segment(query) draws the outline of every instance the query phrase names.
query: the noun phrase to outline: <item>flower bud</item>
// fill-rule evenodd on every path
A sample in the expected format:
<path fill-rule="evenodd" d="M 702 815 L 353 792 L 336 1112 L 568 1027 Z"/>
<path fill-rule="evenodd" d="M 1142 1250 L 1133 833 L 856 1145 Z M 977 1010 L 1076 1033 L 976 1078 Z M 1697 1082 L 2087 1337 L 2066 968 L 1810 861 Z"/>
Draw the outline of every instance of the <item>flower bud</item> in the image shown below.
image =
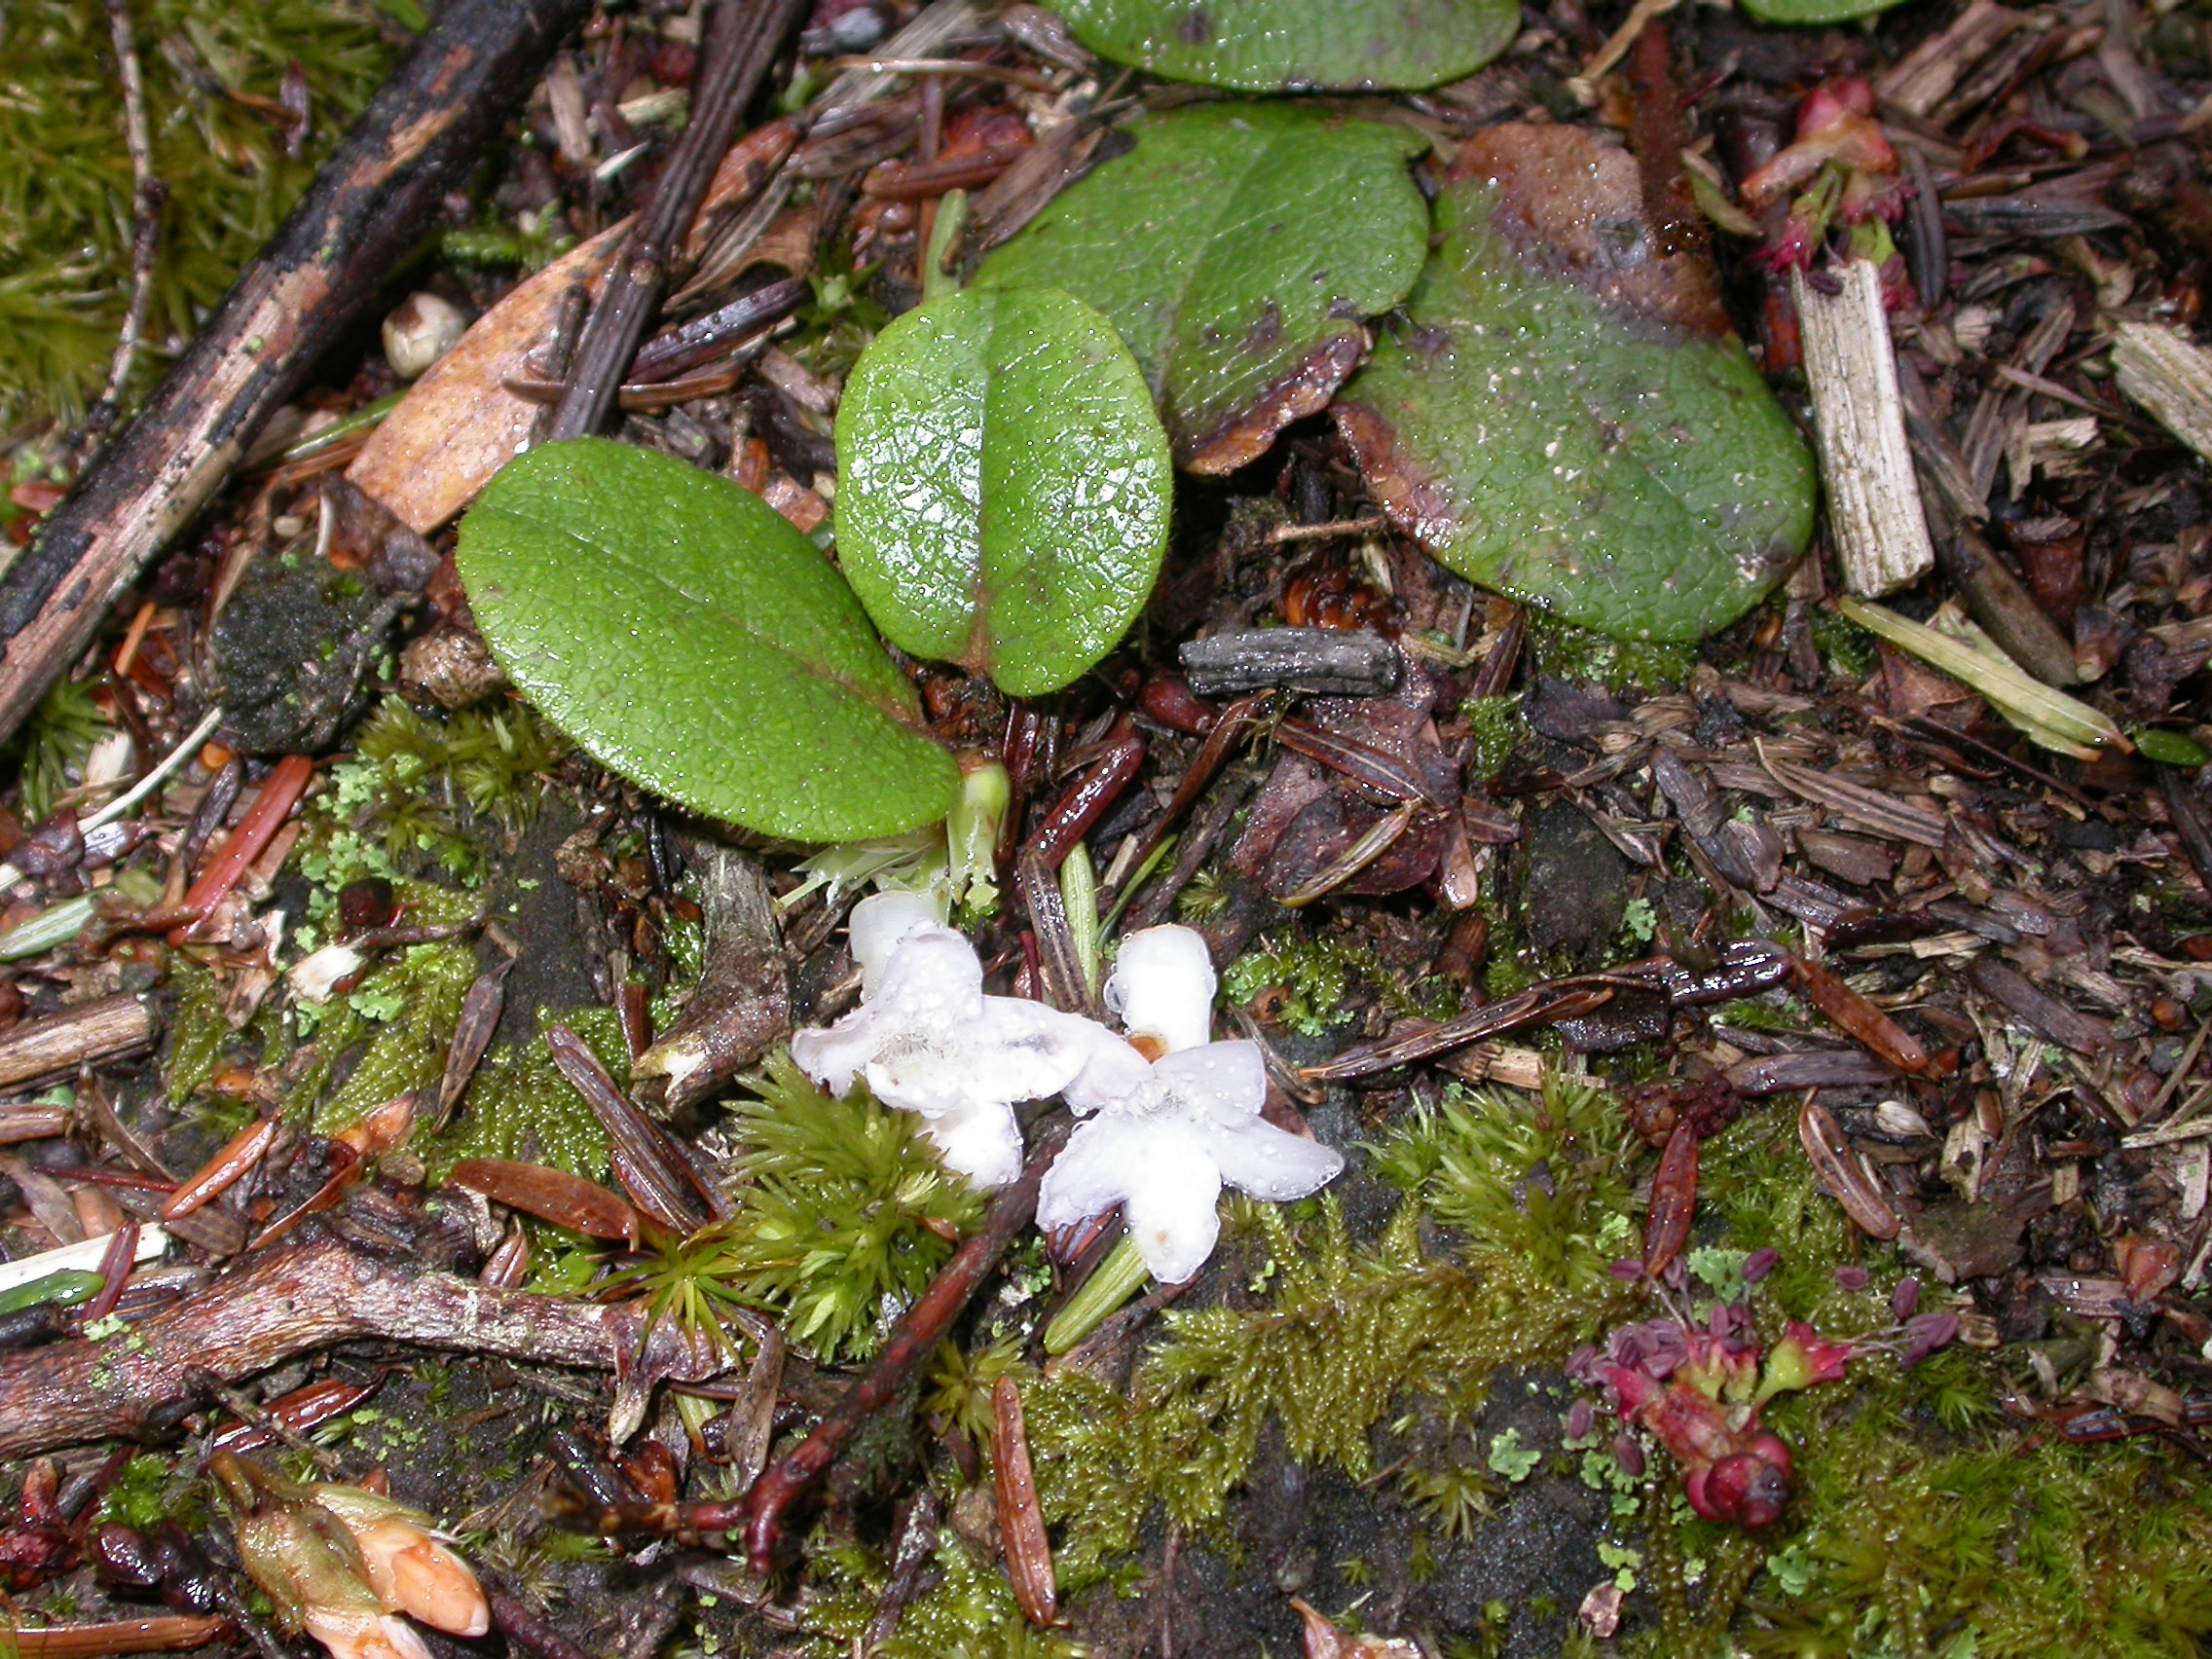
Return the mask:
<path fill-rule="evenodd" d="M 473 1571 L 462 1559 L 431 1534 L 424 1517 L 403 1505 L 353 1487 L 330 1485 L 313 1488 L 315 1502 L 335 1516 L 350 1534 L 361 1558 L 368 1583 L 385 1608 L 406 1612 L 440 1631 L 466 1637 L 482 1636 L 489 1628 L 489 1606 Z"/>
<path fill-rule="evenodd" d="M 994 913 L 998 904 L 996 851 L 1004 820 L 1013 798 L 1009 770 L 998 761 L 962 756 L 961 791 L 946 821 L 949 885 L 954 898 L 977 915 Z"/>

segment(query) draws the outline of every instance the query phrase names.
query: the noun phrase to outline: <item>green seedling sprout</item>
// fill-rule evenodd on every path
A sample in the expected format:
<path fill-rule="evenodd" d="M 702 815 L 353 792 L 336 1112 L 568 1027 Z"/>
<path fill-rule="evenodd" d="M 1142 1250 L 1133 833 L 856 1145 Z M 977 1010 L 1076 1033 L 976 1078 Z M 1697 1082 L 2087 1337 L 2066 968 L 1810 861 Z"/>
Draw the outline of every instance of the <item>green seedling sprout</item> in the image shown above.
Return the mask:
<path fill-rule="evenodd" d="M 1125 1234 L 1046 1328 L 1043 1341 L 1047 1354 L 1057 1355 L 1073 1349 L 1129 1299 L 1150 1278 L 1134 1240 Z"/>

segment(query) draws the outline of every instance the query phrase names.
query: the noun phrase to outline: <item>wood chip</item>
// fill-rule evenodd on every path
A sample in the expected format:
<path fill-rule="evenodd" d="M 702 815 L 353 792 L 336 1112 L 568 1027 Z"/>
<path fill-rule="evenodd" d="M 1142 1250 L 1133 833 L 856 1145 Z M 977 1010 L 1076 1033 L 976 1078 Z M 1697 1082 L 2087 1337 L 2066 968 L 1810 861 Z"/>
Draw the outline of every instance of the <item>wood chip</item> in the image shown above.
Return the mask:
<path fill-rule="evenodd" d="M 1772 760 L 1766 768 L 1788 791 L 1880 834 L 1940 850 L 1944 844 L 1945 821 L 1941 813 L 1844 780 L 1781 760 Z"/>
<path fill-rule="evenodd" d="M 2212 352 L 2193 343 L 2183 331 L 2156 324 L 2123 320 L 2114 326 L 2113 364 L 2120 388 L 2200 455 L 2212 460 Z"/>
<path fill-rule="evenodd" d="M 2111 1044 L 2111 1028 L 2106 1021 L 2083 1015 L 2039 989 L 2024 977 L 1985 954 L 1968 970 L 1968 977 L 1977 990 L 1992 998 L 2039 1035 L 2083 1054 L 2091 1056 Z"/>
<path fill-rule="evenodd" d="M 519 283 L 476 320 L 461 341 L 424 374 L 375 432 L 348 469 L 347 480 L 383 504 L 418 535 L 428 535 L 467 505 L 504 463 L 529 447 L 541 406 L 505 388 L 508 379 L 535 379 L 530 358 L 551 339 L 564 299 L 574 284 L 595 295 L 632 221 L 625 218 Z M 730 149 L 710 184 L 694 227 L 695 232 L 729 203 L 753 193 L 788 154 L 796 134 L 792 123 L 779 120 L 747 135 Z"/>
<path fill-rule="evenodd" d="M 13 1088 L 45 1078 L 70 1075 L 80 1066 L 142 1050 L 153 1042 L 155 1019 L 146 1003 L 137 996 L 124 995 L 105 999 L 21 1025 L 0 1038 L 0 1088 Z"/>
<path fill-rule="evenodd" d="M 1975 0 L 1949 26 L 1930 38 L 1877 81 L 1876 90 L 1882 101 L 1918 118 L 1926 118 L 1957 85 L 1969 70 L 2023 23 L 2022 16 L 1990 0 Z"/>
<path fill-rule="evenodd" d="M 1792 293 L 1801 324 L 1804 363 L 1813 402 L 1823 482 L 1845 587 L 1861 597 L 1878 597 L 1911 584 L 1936 563 L 1905 426 L 1896 363 L 1877 268 L 1868 260 L 1851 260 L 1836 272 L 1842 291 L 1825 295 L 1793 272 Z"/>

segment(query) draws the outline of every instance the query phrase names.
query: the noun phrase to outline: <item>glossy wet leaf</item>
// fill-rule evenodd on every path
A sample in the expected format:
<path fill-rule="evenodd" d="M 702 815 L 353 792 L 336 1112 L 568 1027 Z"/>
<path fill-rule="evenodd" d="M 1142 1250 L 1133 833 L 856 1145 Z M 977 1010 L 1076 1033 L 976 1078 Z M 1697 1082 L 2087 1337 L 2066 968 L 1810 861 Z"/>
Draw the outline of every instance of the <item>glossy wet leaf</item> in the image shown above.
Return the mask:
<path fill-rule="evenodd" d="M 837 419 L 839 560 L 854 590 L 886 638 L 916 656 L 959 662 L 1017 696 L 1039 695 L 1068 684 L 1114 647 L 1148 598 L 1165 546 L 1173 477 L 1165 436 L 1138 368 L 1106 317 L 1061 291 L 1034 288 L 949 293 L 902 315 L 865 351 L 845 386 Z"/>
<path fill-rule="evenodd" d="M 1745 10 L 1764 21 L 1786 24 L 1813 25 L 1827 24 L 1874 15 L 1898 4 L 1899 0 L 1745 0 Z"/>
<path fill-rule="evenodd" d="M 911 689 L 881 648 L 849 588 L 812 544 L 751 492 L 656 452 L 591 438 L 537 448 L 508 464 L 461 522 L 457 561 L 476 618 L 492 650 L 516 685 L 558 726 L 608 767 L 678 803 L 750 829 L 799 839 L 832 841 L 894 833 L 942 817 L 957 788 L 952 758 L 921 731 Z"/>
<path fill-rule="evenodd" d="M 1692 640 L 1726 626 L 1757 601 L 1804 549 L 1812 530 L 1815 475 L 1809 452 L 1727 326 L 1703 257 L 1668 249 L 1642 214 L 1634 160 L 1571 129 L 1495 128 L 1468 147 L 1436 204 L 1441 242 L 1406 308 L 1408 324 L 1379 344 L 1372 363 L 1347 387 L 1335 411 L 1376 496 L 1396 522 L 1456 572 L 1577 623 L 1628 639 Z"/>
<path fill-rule="evenodd" d="M 1467 75 L 1504 51 L 1519 29 L 1520 8 L 1513 0 L 1061 0 L 1057 9 L 1083 43 L 1115 61 L 1138 65 L 1164 77 L 1245 91 L 1425 89 Z"/>
<path fill-rule="evenodd" d="M 1109 316 L 1132 350 L 1164 419 L 1179 465 L 1204 473 L 1228 472 L 1262 454 L 1284 425 L 1323 408 L 1368 346 L 1363 320 L 1398 305 L 1412 287 L 1425 252 L 1428 215 L 1405 166 L 1426 143 L 1408 129 L 1288 105 L 1225 102 L 1139 117 L 1124 127 L 1135 147 L 1066 190 L 1019 235 L 983 261 L 977 287 L 1051 286 L 1070 292 Z"/>

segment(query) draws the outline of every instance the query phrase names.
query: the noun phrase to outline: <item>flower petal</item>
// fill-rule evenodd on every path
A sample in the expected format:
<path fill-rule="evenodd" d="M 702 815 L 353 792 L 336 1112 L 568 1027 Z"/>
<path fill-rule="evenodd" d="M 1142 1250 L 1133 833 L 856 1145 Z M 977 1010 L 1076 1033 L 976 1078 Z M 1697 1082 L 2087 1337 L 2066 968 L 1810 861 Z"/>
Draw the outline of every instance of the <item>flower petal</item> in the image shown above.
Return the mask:
<path fill-rule="evenodd" d="M 1128 1197 L 1124 1210 L 1128 1230 L 1149 1272 L 1162 1284 L 1178 1283 L 1193 1276 L 1203 1268 L 1217 1241 L 1220 1226 L 1218 1207 L 1221 1180 L 1212 1161 L 1195 1147 L 1183 1155 L 1155 1163 L 1138 1191 Z"/>
<path fill-rule="evenodd" d="M 1011 1105 L 985 1102 L 928 1121 L 924 1128 L 948 1169 L 963 1176 L 977 1190 L 987 1190 L 1011 1184 L 1020 1173 L 1024 1144 Z"/>
<path fill-rule="evenodd" d="M 840 1099 L 851 1091 L 855 1079 L 892 1036 L 896 1024 L 882 1011 L 864 1005 L 829 1028 L 794 1031 L 789 1045 L 793 1061 L 811 1078 Z"/>
<path fill-rule="evenodd" d="M 1234 1129 L 1259 1117 L 1265 1103 L 1267 1083 L 1264 1061 L 1257 1044 L 1245 1039 L 1208 1044 L 1164 1056 L 1153 1066 L 1155 1080 L 1176 1097 L 1194 1123 L 1207 1123 Z"/>
<path fill-rule="evenodd" d="M 944 921 L 943 900 L 933 893 L 895 890 L 874 894 L 854 904 L 848 924 L 851 952 L 862 973 L 862 997 L 865 1002 L 876 992 L 896 947 L 910 936 L 926 928 L 942 929 Z"/>
<path fill-rule="evenodd" d="M 1194 929 L 1167 923 L 1124 937 L 1103 994 L 1106 1009 L 1120 1017 L 1129 1035 L 1149 1033 L 1163 1039 L 1170 1053 L 1206 1044 L 1211 1034 L 1212 1005 L 1217 981 L 1205 941 Z"/>
<path fill-rule="evenodd" d="M 1124 1121 L 1101 1117 L 1078 1125 L 1044 1176 L 1040 1189 L 1036 1220 L 1040 1228 L 1050 1230 L 1078 1223 L 1116 1207 L 1146 1179 L 1147 1157 L 1140 1138 Z"/>
<path fill-rule="evenodd" d="M 1306 1197 L 1318 1190 L 1343 1170 L 1346 1161 L 1342 1153 L 1256 1119 L 1234 1130 L 1216 1125 L 1208 1136 L 1208 1150 L 1225 1182 L 1256 1198 L 1278 1202 Z"/>

